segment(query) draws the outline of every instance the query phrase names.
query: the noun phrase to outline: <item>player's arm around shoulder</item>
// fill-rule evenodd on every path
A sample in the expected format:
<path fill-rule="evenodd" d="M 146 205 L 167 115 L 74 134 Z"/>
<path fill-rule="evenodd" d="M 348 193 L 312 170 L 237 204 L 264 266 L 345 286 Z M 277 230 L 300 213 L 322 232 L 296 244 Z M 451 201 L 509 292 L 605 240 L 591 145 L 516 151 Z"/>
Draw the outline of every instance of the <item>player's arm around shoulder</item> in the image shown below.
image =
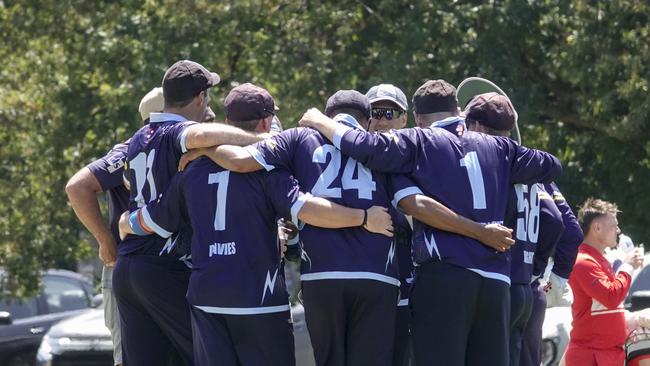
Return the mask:
<path fill-rule="evenodd" d="M 182 133 L 183 136 L 184 146 L 187 150 L 226 144 L 244 146 L 260 141 L 268 136 L 264 134 L 260 135 L 250 133 L 236 127 L 220 123 L 198 123 L 187 126 Z"/>
<path fill-rule="evenodd" d="M 182 173 L 190 162 L 202 156 L 206 156 L 215 163 L 228 170 L 240 173 L 247 173 L 256 171 L 264 168 L 255 159 L 246 148 L 240 146 L 230 145 L 216 146 L 191 150 L 184 154 L 179 162 L 178 170 Z"/>
<path fill-rule="evenodd" d="M 562 165 L 559 159 L 552 154 L 544 151 L 528 148 L 518 144 L 514 141 L 504 137 L 502 139 L 506 139 L 511 152 L 511 170 L 512 174 L 511 179 L 513 183 L 531 184 L 538 183 L 548 183 L 559 177 L 562 173 Z"/>

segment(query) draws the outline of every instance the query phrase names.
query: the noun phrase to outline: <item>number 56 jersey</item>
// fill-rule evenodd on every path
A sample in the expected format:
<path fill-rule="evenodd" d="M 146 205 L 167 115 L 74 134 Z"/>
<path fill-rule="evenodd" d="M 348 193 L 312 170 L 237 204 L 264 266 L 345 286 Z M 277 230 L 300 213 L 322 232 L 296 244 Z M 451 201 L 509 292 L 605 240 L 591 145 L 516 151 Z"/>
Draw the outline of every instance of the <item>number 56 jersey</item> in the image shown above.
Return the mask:
<path fill-rule="evenodd" d="M 374 205 L 389 207 L 390 202 L 386 178 L 383 174 L 372 172 L 362 164 L 351 158 L 342 154 L 318 132 L 312 129 L 299 127 L 287 130 L 269 139 L 246 148 L 250 154 L 268 171 L 278 168 L 284 168 L 291 172 L 298 181 L 305 192 L 309 192 L 314 196 L 326 198 L 331 201 L 351 208 L 366 209 Z M 399 285 L 394 243 L 392 239 L 383 235 L 371 233 L 361 227 L 341 229 L 326 229 L 305 225 L 299 233 L 303 251 L 302 258 L 301 281 L 328 279 L 371 279 L 395 285 Z M 301 204 L 297 202 L 292 211 Z"/>

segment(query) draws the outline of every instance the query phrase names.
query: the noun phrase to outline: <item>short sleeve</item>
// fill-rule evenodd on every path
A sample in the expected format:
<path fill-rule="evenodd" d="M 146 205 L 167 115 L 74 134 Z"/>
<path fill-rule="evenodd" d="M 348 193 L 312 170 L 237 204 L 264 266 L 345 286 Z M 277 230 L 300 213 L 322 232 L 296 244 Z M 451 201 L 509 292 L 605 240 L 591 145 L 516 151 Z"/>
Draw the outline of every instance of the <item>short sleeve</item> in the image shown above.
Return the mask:
<path fill-rule="evenodd" d="M 105 156 L 90 163 L 87 167 L 99 182 L 103 192 L 117 187 L 123 185 L 123 174 L 126 161 L 128 145 L 124 144 L 119 144 L 112 148 Z"/>
<path fill-rule="evenodd" d="M 291 171 L 294 151 L 302 135 L 303 128 L 292 128 L 265 140 L 246 147 L 246 149 L 265 170 L 270 171 L 276 168 L 282 168 Z"/>
<path fill-rule="evenodd" d="M 417 186 L 411 178 L 405 175 L 396 174 L 392 174 L 388 176 L 389 188 L 389 192 L 392 196 L 391 202 L 394 207 L 398 210 L 398 205 L 401 200 L 407 197 L 412 195 L 423 194 L 419 187 Z"/>
<path fill-rule="evenodd" d="M 286 169 L 275 169 L 265 175 L 265 190 L 267 195 L 279 217 L 289 218 L 298 225 L 299 221 L 297 216 L 305 202 L 311 197 L 311 194 L 301 192 L 299 183 Z"/>
<path fill-rule="evenodd" d="M 186 143 L 188 128 L 193 125 L 198 124 L 195 122 L 187 121 L 185 122 L 180 122 L 173 125 L 170 130 L 170 135 L 174 142 L 174 146 L 182 153 L 186 153 L 188 150 Z"/>

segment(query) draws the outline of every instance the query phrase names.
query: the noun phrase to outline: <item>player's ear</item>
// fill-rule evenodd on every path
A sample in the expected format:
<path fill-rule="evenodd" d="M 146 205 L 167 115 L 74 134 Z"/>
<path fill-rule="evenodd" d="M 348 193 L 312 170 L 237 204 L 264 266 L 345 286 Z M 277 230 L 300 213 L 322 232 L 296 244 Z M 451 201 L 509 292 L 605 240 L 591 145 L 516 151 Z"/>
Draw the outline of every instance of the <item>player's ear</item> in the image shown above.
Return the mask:
<path fill-rule="evenodd" d="M 273 116 L 271 116 L 260 119 L 257 129 L 258 132 L 269 132 L 271 127 Z"/>
<path fill-rule="evenodd" d="M 594 220 L 594 221 L 592 225 L 592 230 L 593 228 L 594 232 L 599 233 L 601 230 L 601 223 L 599 219 Z"/>

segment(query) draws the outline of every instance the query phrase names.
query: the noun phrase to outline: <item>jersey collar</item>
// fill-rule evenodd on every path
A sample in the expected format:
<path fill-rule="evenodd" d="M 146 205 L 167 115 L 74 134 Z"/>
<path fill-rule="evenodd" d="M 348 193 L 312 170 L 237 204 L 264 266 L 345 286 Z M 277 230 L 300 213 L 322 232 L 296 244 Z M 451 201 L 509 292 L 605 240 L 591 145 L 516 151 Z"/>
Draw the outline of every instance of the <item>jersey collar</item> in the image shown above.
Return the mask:
<path fill-rule="evenodd" d="M 168 113 L 162 112 L 163 113 L 153 112 L 155 113 L 150 113 L 150 123 L 171 122 L 184 122 L 188 120 L 184 117 L 180 115 L 172 113 Z"/>
<path fill-rule="evenodd" d="M 430 127 L 434 128 L 435 127 L 445 127 L 455 123 L 460 123 L 464 125 L 465 125 L 465 121 L 464 117 L 456 116 L 452 116 L 432 123 Z"/>

